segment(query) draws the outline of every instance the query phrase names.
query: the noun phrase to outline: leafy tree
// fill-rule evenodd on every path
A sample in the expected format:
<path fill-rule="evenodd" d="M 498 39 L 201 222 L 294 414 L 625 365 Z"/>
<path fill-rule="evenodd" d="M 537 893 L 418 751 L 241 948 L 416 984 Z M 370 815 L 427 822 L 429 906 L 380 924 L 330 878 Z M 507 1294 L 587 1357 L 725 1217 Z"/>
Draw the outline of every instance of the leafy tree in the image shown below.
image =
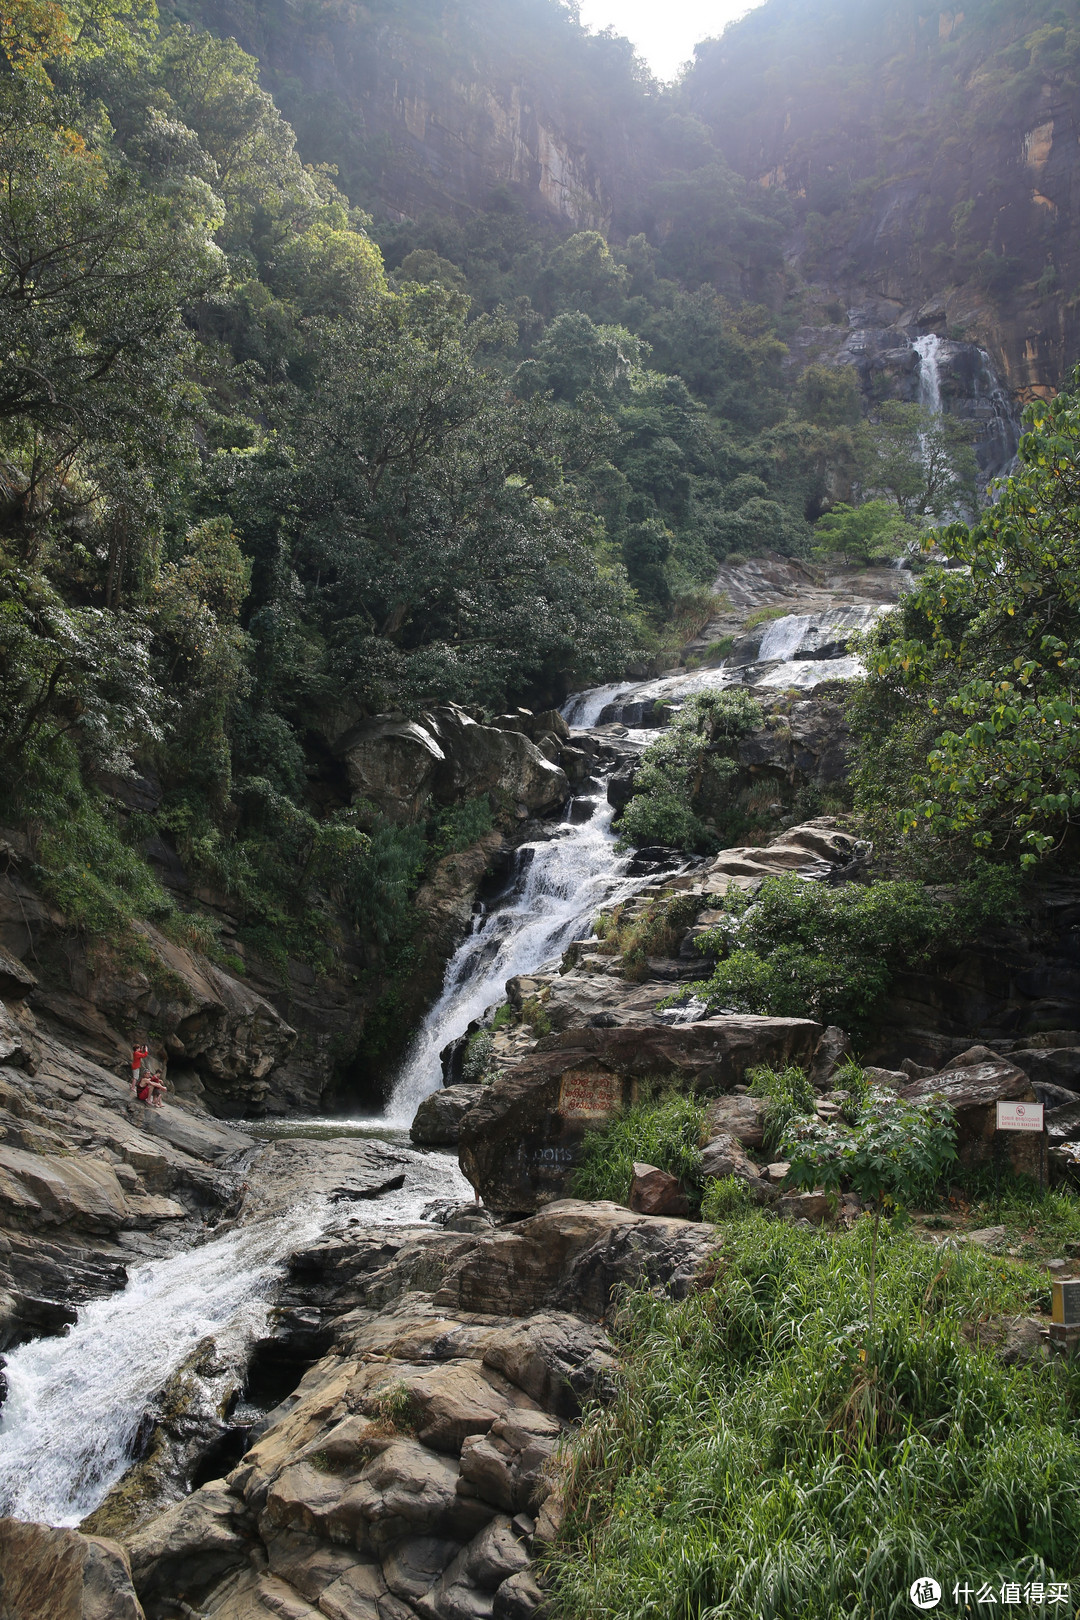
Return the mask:
<path fill-rule="evenodd" d="M 0 80 L 0 343 L 6 359 L 0 378 L 0 432 L 22 476 L 21 505 L 30 549 L 40 533 L 39 519 L 57 485 L 78 471 L 69 491 L 88 504 L 102 491 L 135 509 L 145 504 L 154 471 L 173 464 L 190 406 L 184 373 L 192 342 L 181 315 L 185 301 L 205 294 L 222 275 L 222 263 L 208 236 L 220 217 L 204 189 L 180 186 L 164 197 L 143 189 L 100 125 L 87 138 L 66 121 L 64 104 L 50 92 L 33 84 Z"/>
<path fill-rule="evenodd" d="M 815 552 L 819 557 L 839 553 L 852 562 L 868 564 L 894 560 L 917 549 L 921 535 L 919 528 L 904 517 L 890 501 L 872 499 L 855 508 L 840 502 L 817 521 L 814 528 Z"/>
<path fill-rule="evenodd" d="M 461 299 L 438 288 L 418 287 L 374 302 L 363 317 L 322 326 L 309 389 L 294 391 L 283 422 L 297 449 L 272 497 L 292 528 L 296 564 L 328 646 L 333 673 L 374 705 L 454 697 L 500 703 L 516 681 L 541 677 L 549 661 L 573 665 L 585 680 L 615 663 L 629 648 L 628 598 L 564 477 L 564 468 L 584 451 L 569 444 L 560 414 L 541 401 L 528 406 L 508 398 L 497 380 L 476 367 L 467 349 Z M 235 521 L 243 525 L 242 497 Z"/>
<path fill-rule="evenodd" d="M 1080 569 L 1076 516 L 1080 493 L 1080 376 L 1074 376 L 1072 390 L 1030 408 L 1031 429 L 1020 442 L 1021 469 L 973 527 L 954 525 L 935 537 L 953 567 L 932 569 L 872 637 L 866 678 L 852 712 L 860 743 L 857 771 L 858 802 L 884 834 L 898 826 L 911 850 L 934 849 L 964 861 L 980 850 L 1030 866 L 1062 844 L 1080 809 L 1076 682 L 1080 661 Z"/>
<path fill-rule="evenodd" d="M 912 881 L 890 880 L 832 888 L 794 876 L 766 879 L 755 899 L 734 893 L 725 900 L 725 919 L 702 941 L 702 950 L 719 958 L 711 978 L 690 988 L 714 1010 L 723 1008 L 775 1016 L 809 1016 L 856 1031 L 871 1029 L 897 972 L 921 964 L 975 936 L 988 919 L 997 922 L 1016 911 L 1017 895 L 1007 875 L 984 871 L 948 902 Z"/>
<path fill-rule="evenodd" d="M 880 407 L 877 420 L 862 425 L 857 435 L 860 480 L 867 491 L 889 497 L 906 519 L 935 518 L 974 508 L 976 464 L 969 425 L 949 416 L 936 416 L 919 405 L 890 401 Z"/>

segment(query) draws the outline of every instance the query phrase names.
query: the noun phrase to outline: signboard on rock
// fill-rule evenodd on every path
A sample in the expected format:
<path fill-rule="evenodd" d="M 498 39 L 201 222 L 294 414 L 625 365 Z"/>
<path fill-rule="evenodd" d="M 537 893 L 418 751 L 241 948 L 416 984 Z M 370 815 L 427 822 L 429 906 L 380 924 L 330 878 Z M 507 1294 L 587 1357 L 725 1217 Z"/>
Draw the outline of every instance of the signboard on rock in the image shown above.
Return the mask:
<path fill-rule="evenodd" d="M 1044 1125 L 1044 1105 L 1039 1102 L 998 1100 L 996 1104 L 996 1130 L 1001 1131 L 1021 1131 L 1042 1132 Z"/>
<path fill-rule="evenodd" d="M 623 1098 L 623 1083 L 621 1077 L 609 1070 L 596 1067 L 584 1069 L 568 1069 L 561 1077 L 558 1106 L 558 1113 L 564 1119 L 570 1121 L 591 1122 L 609 1119 L 620 1110 Z"/>

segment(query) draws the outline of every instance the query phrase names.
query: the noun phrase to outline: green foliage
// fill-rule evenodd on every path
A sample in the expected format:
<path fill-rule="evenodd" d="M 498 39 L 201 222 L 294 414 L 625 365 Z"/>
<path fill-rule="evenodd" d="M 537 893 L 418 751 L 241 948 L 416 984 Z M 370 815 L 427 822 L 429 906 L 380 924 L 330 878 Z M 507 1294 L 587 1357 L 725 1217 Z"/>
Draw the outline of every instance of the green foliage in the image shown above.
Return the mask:
<path fill-rule="evenodd" d="M 462 1079 L 468 1083 L 482 1083 L 488 1076 L 493 1050 L 493 1038 L 490 1031 L 482 1029 L 474 1032 L 469 1038 L 462 1064 Z"/>
<path fill-rule="evenodd" d="M 841 1105 L 841 1115 L 850 1126 L 856 1125 L 869 1101 L 871 1093 L 871 1083 L 862 1065 L 850 1054 L 832 1075 L 832 1086 L 834 1090 L 847 1092 L 847 1098 Z"/>
<path fill-rule="evenodd" d="M 831 1191 L 847 1184 L 862 1197 L 876 1205 L 886 1202 L 908 1206 L 928 1200 L 942 1175 L 955 1159 L 955 1121 L 950 1106 L 932 1099 L 912 1104 L 879 1087 L 871 1087 L 861 1106 L 856 1125 L 844 1127 L 811 1119 L 791 1121 L 784 1134 L 783 1147 L 790 1163 L 789 1178 L 794 1185 L 808 1191 L 820 1185 Z"/>
<path fill-rule="evenodd" d="M 645 977 L 648 958 L 674 955 L 689 925 L 696 917 L 699 903 L 696 897 L 688 893 L 651 898 L 634 917 L 624 917 L 624 907 L 617 907 L 611 914 L 602 914 L 595 923 L 595 930 L 602 941 L 601 954 L 620 954 L 622 975 L 631 980 Z"/>
<path fill-rule="evenodd" d="M 733 689 L 724 692 L 698 694 L 688 699 L 659 738 L 644 750 L 635 780 L 635 793 L 622 813 L 618 827 L 623 846 L 639 846 L 654 843 L 690 850 L 716 848 L 719 841 L 719 827 L 730 818 L 730 786 L 737 769 L 734 757 L 739 739 L 762 723 L 761 707 L 743 690 Z"/>
<path fill-rule="evenodd" d="M 974 510 L 976 462 L 968 425 L 955 417 L 933 414 L 920 405 L 890 401 L 881 406 L 876 419 L 863 424 L 855 437 L 860 482 L 867 493 L 889 498 L 907 526 L 921 519 L 939 519 L 962 508 Z"/>
<path fill-rule="evenodd" d="M 748 1213 L 753 1207 L 752 1195 L 746 1183 L 733 1174 L 722 1178 L 711 1178 L 706 1180 L 701 1205 L 701 1219 L 708 1223 L 718 1223 Z"/>
<path fill-rule="evenodd" d="M 796 1120 L 813 1113 L 816 1093 L 805 1071 L 796 1065 L 777 1070 L 767 1065 L 759 1065 L 747 1071 L 746 1077 L 752 1094 L 767 1099 L 763 1128 L 763 1142 L 767 1150 L 774 1151 L 781 1147 L 790 1127 Z"/>
<path fill-rule="evenodd" d="M 896 841 L 898 831 L 913 856 L 964 866 L 976 850 L 1028 867 L 1061 845 L 1080 809 L 1080 764 L 1075 687 L 1080 654 L 1080 552 L 1075 514 L 1080 478 L 1080 376 L 1070 392 L 1030 408 L 1031 431 L 1021 440 L 1021 469 L 973 528 L 954 524 L 937 538 L 954 568 L 934 568 L 871 637 L 867 677 L 853 704 L 852 717 L 859 744 L 855 776 L 858 803 L 882 837 Z"/>
<path fill-rule="evenodd" d="M 766 879 L 755 899 L 736 893 L 726 898 L 724 920 L 700 941 L 700 949 L 721 958 L 711 978 L 686 991 L 703 997 L 711 1008 L 781 1016 L 811 1016 L 856 1032 L 870 1029 L 897 971 L 916 967 L 976 936 L 981 928 L 1015 914 L 1019 903 L 1014 880 L 986 869 L 951 895 L 936 894 L 907 879 L 831 888 L 792 876 Z"/>
<path fill-rule="evenodd" d="M 866 565 L 891 561 L 918 547 L 921 532 L 902 515 L 892 503 L 884 500 L 870 500 L 855 508 L 840 503 L 818 519 L 814 530 L 816 555 L 826 557 L 837 553 L 850 561 Z"/>
<path fill-rule="evenodd" d="M 835 1620 L 836 1615 L 885 1616 L 907 1610 L 910 1583 L 927 1572 L 961 1572 L 967 1581 L 1069 1580 L 1080 1558 L 1080 1448 L 1075 1429 L 1076 1379 L 1064 1364 L 1007 1367 L 975 1338 L 978 1324 L 1028 1311 L 1045 1298 L 1045 1283 L 1034 1267 L 1007 1266 L 971 1247 L 940 1250 L 910 1235 L 882 1228 L 877 1296 L 877 1343 L 872 1366 L 864 1360 L 865 1290 L 873 1223 L 862 1219 L 849 1234 L 802 1230 L 755 1213 L 728 1222 L 708 1281 L 681 1303 L 640 1293 L 627 1300 L 614 1326 L 622 1366 L 611 1404 L 593 1409 L 571 1449 L 565 1488 L 569 1512 L 551 1562 L 555 1612 L 566 1620 L 669 1620 L 670 1616 L 722 1614 L 737 1620 Z M 877 1422 L 865 1420 L 872 1391 Z"/>
<path fill-rule="evenodd" d="M 471 847 L 494 828 L 494 817 L 488 796 L 480 796 L 450 807 L 438 819 L 434 848 L 441 853 L 456 853 Z"/>
<path fill-rule="evenodd" d="M 619 1117 L 601 1129 L 587 1133 L 582 1144 L 580 1161 L 572 1179 L 575 1197 L 626 1203 L 629 1197 L 635 1161 L 652 1164 L 679 1178 L 693 1207 L 701 1199 L 701 1147 L 705 1117 L 705 1105 L 691 1096 L 670 1090 L 658 1092 L 632 1105 Z"/>

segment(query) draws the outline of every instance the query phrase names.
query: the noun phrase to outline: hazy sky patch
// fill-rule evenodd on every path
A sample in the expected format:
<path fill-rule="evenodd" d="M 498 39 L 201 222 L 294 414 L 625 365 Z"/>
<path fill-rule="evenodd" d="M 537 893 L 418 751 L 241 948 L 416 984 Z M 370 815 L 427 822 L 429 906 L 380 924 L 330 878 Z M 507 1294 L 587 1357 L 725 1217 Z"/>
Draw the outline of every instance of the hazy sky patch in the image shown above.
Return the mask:
<path fill-rule="evenodd" d="M 598 31 L 610 25 L 620 34 L 629 38 L 657 76 L 665 81 L 674 78 L 683 64 L 691 58 L 694 45 L 704 39 L 719 35 L 728 23 L 744 15 L 761 0 L 580 0 L 581 21 L 589 28 Z"/>

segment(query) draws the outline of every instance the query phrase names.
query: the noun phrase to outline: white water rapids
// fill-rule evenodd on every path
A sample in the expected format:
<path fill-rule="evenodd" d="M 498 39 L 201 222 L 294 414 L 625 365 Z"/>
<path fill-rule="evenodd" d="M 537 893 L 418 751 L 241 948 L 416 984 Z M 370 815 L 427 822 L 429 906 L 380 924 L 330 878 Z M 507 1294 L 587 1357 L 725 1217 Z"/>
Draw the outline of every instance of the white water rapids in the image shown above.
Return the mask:
<path fill-rule="evenodd" d="M 601 787 L 571 801 L 568 819 L 551 838 L 523 846 L 516 854 L 516 877 L 504 898 L 482 917 L 447 965 L 441 995 L 428 1014 L 407 1055 L 387 1108 L 388 1121 L 407 1127 L 421 1101 L 442 1084 L 440 1051 L 495 1003 L 503 1002 L 507 978 L 535 972 L 556 959 L 569 942 L 587 930 L 599 910 L 629 895 L 645 880 L 626 877 L 629 858 L 616 856 L 613 812 Z"/>
<path fill-rule="evenodd" d="M 0 1516 L 74 1526 L 98 1505 L 131 1465 L 134 1443 L 147 1406 L 203 1338 L 214 1337 L 220 1358 L 241 1363 L 264 1328 L 270 1301 L 288 1256 L 316 1241 L 327 1226 L 347 1218 L 340 1205 L 309 1198 L 279 1216 L 234 1229 L 208 1243 L 135 1268 L 124 1291 L 83 1306 L 74 1325 L 62 1336 L 36 1339 L 11 1352 L 5 1360 L 9 1394 L 0 1412 Z M 401 1154 L 407 1161 L 405 1186 L 378 1197 L 364 1217 L 374 1224 L 405 1224 L 420 1220 L 423 1207 L 436 1196 L 464 1201 L 473 1191 L 448 1153 Z M 349 1121 L 334 1121 L 335 1135 L 347 1132 Z"/>
<path fill-rule="evenodd" d="M 95 1508 L 131 1464 L 133 1443 L 147 1404 L 202 1339 L 212 1335 L 223 1352 L 252 1343 L 265 1322 L 268 1294 L 286 1255 L 317 1239 L 330 1209 L 322 1203 L 295 1208 L 284 1216 L 233 1231 L 204 1245 L 136 1268 L 123 1292 L 85 1305 L 67 1334 L 34 1340 L 8 1355 L 5 1371 L 9 1387 L 0 1422 L 0 1515 L 72 1526 Z"/>

